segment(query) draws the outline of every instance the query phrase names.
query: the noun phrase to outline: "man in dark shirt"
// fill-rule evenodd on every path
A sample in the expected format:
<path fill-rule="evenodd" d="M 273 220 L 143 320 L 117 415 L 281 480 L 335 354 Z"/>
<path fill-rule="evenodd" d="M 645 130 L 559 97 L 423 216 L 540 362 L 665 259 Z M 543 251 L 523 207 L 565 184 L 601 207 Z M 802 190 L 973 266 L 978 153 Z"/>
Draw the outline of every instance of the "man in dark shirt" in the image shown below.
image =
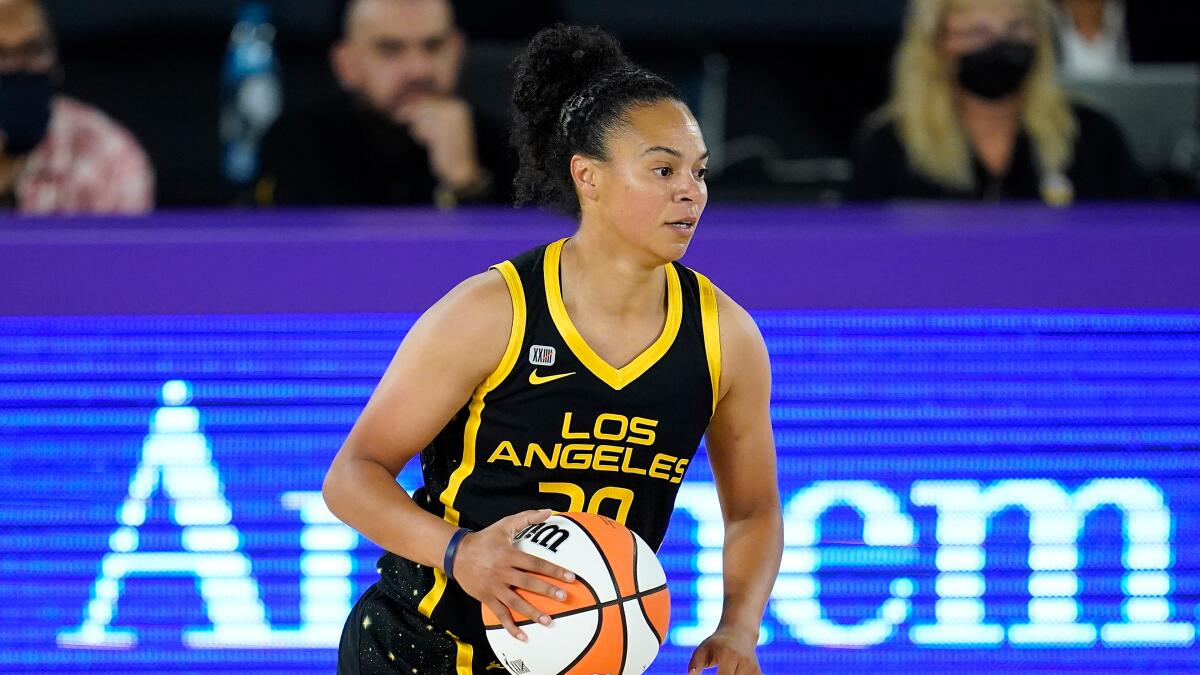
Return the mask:
<path fill-rule="evenodd" d="M 481 119 L 455 91 L 466 40 L 457 28 L 449 0 L 352 0 L 346 5 L 342 37 L 330 52 L 334 72 L 345 93 L 318 108 L 280 120 L 264 139 L 262 177 L 257 192 L 260 203 L 283 205 L 373 205 L 428 204 L 451 207 L 460 203 L 509 201 L 511 174 L 506 131 L 498 124 Z"/>

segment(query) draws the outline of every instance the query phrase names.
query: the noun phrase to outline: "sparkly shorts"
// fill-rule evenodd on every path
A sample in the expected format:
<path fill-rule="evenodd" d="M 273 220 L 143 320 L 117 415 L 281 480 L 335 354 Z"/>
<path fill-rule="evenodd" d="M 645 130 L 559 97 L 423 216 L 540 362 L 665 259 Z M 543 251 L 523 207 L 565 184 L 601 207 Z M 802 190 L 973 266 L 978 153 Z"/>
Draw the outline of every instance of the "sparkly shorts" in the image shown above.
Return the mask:
<path fill-rule="evenodd" d="M 444 630 L 432 625 L 427 618 L 383 592 L 377 583 L 366 590 L 352 609 L 343 630 L 338 653 L 337 675 L 403 674 L 408 675 L 501 675 L 506 671 L 494 659 L 490 649 L 466 649 Z"/>

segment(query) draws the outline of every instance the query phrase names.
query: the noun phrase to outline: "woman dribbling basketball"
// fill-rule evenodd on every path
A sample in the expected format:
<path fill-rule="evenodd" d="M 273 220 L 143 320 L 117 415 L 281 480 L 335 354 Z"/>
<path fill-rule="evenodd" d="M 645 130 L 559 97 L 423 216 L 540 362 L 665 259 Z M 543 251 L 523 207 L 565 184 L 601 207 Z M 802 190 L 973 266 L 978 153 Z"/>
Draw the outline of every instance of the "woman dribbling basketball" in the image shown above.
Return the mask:
<path fill-rule="evenodd" d="M 706 150 L 697 122 L 670 83 L 631 64 L 611 37 L 597 29 L 558 26 L 538 33 L 516 63 L 514 140 L 522 161 L 516 184 L 519 200 L 561 209 L 580 222 L 574 236 L 531 250 L 463 282 L 428 310 L 410 331 L 328 472 L 323 493 L 334 514 L 388 551 L 379 562 L 381 580 L 364 593 L 347 620 L 339 653 L 339 673 L 482 674 L 499 668 L 483 634 L 481 602 L 520 640 L 513 612 L 548 623 L 514 588 L 555 597 L 562 589 L 532 573 L 569 583 L 571 573 L 514 548 L 511 535 L 557 511 L 592 511 L 622 522 L 657 550 L 665 534 L 679 485 L 704 433 L 725 520 L 725 605 L 716 632 L 696 649 L 689 667 L 695 671 L 715 665 L 721 675 L 760 673 L 755 654 L 759 625 L 781 558 L 782 524 L 769 413 L 770 371 L 764 343 L 749 315 L 701 275 L 679 264 L 707 201 Z M 420 452 L 425 484 L 411 497 L 394 481 L 404 465 Z"/>

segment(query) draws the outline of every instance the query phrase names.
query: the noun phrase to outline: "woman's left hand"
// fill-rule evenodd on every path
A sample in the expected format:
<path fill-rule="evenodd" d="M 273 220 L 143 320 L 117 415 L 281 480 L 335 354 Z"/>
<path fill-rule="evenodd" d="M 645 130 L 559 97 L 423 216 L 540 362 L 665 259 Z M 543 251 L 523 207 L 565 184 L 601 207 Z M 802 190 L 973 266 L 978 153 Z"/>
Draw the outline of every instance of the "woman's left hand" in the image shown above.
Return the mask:
<path fill-rule="evenodd" d="M 688 666 L 688 675 L 697 675 L 707 667 L 717 666 L 716 675 L 761 675 L 762 671 L 758 663 L 755 651 L 757 640 L 755 636 L 731 631 L 718 630 L 698 646 L 694 652 Z"/>

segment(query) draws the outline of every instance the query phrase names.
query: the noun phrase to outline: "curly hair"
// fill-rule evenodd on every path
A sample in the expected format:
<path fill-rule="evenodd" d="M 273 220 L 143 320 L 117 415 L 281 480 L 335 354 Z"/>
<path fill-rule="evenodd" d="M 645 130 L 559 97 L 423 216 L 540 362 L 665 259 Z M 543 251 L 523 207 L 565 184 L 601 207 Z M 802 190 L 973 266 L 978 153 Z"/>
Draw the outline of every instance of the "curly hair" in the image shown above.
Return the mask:
<path fill-rule="evenodd" d="M 512 140 L 520 162 L 514 184 L 517 205 L 531 203 L 555 209 L 578 219 L 581 209 L 569 171 L 570 158 L 575 154 L 607 160 L 607 142 L 612 132 L 628 122 L 627 114 L 633 107 L 668 100 L 682 101 L 681 95 L 669 82 L 631 63 L 613 37 L 599 28 L 559 25 L 538 32 L 514 62 L 515 76 L 513 95 L 514 121 Z"/>

